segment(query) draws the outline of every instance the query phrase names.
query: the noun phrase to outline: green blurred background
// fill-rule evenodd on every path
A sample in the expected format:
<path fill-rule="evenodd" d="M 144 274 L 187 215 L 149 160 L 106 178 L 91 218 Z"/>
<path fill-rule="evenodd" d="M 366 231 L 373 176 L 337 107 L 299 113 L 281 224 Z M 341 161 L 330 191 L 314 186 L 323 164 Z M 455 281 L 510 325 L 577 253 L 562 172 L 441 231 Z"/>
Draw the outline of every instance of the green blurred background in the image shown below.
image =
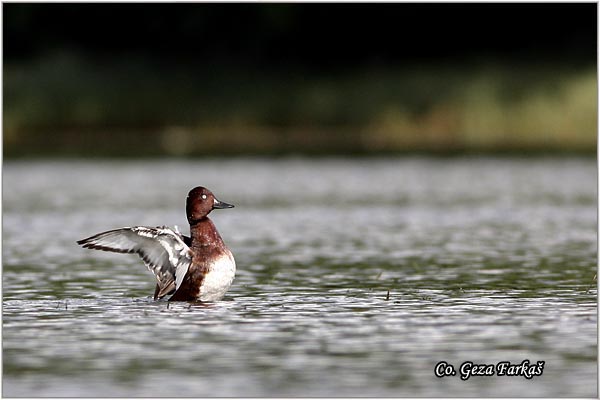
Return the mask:
<path fill-rule="evenodd" d="M 3 133 L 4 157 L 57 156 L 80 157 L 127 157 L 225 155 L 447 153 L 497 152 L 518 153 L 595 153 L 597 132 L 596 4 L 400 4 L 28 4 L 4 3 Z"/>

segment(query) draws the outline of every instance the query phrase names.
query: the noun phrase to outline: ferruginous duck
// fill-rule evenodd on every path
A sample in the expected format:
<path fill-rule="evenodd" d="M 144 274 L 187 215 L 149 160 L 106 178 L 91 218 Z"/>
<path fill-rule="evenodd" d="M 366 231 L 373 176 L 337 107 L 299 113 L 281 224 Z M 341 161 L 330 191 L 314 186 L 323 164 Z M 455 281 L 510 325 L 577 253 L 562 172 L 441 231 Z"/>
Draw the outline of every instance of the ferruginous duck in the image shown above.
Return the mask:
<path fill-rule="evenodd" d="M 158 281 L 154 295 L 155 300 L 171 294 L 169 301 L 198 301 L 210 302 L 220 300 L 228 290 L 235 276 L 236 267 L 233 255 L 223 241 L 212 221 L 207 216 L 214 209 L 234 208 L 234 206 L 218 200 L 211 191 L 203 187 L 196 187 L 189 192 L 186 202 L 187 219 L 190 225 L 191 237 L 187 237 L 168 227 L 146 227 L 142 226 L 128 227 L 103 232 L 76 242 L 85 248 L 122 253 L 137 253 Z"/>

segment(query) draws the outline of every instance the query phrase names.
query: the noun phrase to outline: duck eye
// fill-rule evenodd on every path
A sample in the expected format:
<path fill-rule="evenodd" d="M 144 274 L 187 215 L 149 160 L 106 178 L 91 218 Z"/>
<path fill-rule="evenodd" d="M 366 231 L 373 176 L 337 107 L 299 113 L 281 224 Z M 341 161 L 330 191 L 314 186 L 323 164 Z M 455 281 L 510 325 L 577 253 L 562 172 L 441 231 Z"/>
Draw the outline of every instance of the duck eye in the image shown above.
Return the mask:
<path fill-rule="evenodd" d="M 202 199 L 206 199 L 207 198 L 206 194 L 204 194 L 200 197 L 202 197 Z"/>

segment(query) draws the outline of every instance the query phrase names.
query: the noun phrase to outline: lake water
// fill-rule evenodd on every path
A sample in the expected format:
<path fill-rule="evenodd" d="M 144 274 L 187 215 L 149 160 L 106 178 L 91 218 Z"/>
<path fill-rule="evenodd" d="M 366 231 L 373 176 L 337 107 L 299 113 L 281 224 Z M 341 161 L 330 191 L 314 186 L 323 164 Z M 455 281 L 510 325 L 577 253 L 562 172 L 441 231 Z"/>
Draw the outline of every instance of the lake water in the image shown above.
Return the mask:
<path fill-rule="evenodd" d="M 404 157 L 400 158 L 250 159 L 215 159 L 200 161 L 6 161 L 3 172 L 3 396 L 149 397 L 262 396 L 444 396 L 494 396 L 597 397 L 597 161 L 583 158 L 444 158 Z M 198 185 L 209 187 L 222 200 L 237 205 L 233 210 L 216 210 L 210 215 L 237 259 L 238 274 L 225 300 L 208 305 L 151 300 L 155 281 L 138 257 L 81 249 L 74 241 L 107 229 L 135 225 L 177 225 L 187 234 L 184 204 L 188 189 Z M 502 361 L 515 364 L 545 362 L 541 376 L 474 376 L 462 381 L 460 367 L 465 361 L 492 366 Z M 453 365 L 456 375 L 437 378 L 433 370 L 441 360 Z"/>

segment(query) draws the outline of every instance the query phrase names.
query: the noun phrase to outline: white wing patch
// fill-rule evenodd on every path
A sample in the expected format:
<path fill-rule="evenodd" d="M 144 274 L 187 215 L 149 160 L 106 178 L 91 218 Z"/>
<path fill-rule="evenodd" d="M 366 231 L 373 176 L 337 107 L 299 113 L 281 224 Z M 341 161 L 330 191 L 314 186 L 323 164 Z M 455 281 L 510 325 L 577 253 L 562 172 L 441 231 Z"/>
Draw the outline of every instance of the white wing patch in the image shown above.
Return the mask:
<path fill-rule="evenodd" d="M 122 253 L 137 253 L 142 259 L 150 271 L 154 273 L 161 288 L 166 288 L 175 281 L 176 289 L 180 286 L 192 260 L 192 253 L 190 249 L 184 242 L 181 234 L 167 227 L 127 227 L 100 233 L 77 242 L 85 248 Z"/>

